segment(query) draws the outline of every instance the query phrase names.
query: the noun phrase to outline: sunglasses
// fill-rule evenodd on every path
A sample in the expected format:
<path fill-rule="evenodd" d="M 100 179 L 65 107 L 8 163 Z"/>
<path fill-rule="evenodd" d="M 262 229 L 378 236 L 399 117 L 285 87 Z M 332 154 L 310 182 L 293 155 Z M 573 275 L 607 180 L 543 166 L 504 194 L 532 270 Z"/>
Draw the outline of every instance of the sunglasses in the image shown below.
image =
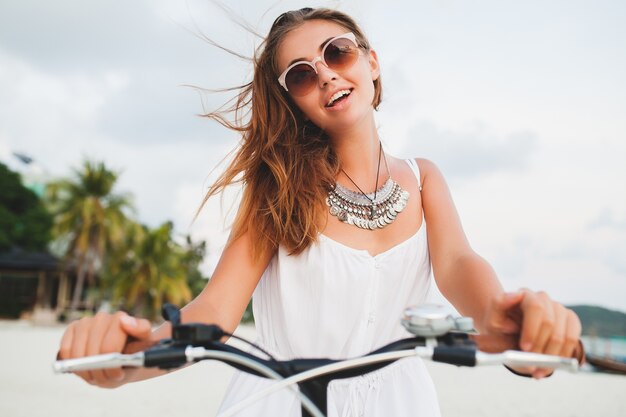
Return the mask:
<path fill-rule="evenodd" d="M 297 96 L 303 96 L 311 92 L 318 83 L 318 77 L 316 64 L 321 61 L 326 67 L 334 71 L 343 71 L 351 67 L 356 62 L 360 52 L 355 35 L 351 32 L 333 38 L 326 43 L 322 50 L 321 55 L 315 58 L 311 61 L 299 61 L 292 64 L 282 73 L 278 79 L 281 86 L 292 95 Z"/>

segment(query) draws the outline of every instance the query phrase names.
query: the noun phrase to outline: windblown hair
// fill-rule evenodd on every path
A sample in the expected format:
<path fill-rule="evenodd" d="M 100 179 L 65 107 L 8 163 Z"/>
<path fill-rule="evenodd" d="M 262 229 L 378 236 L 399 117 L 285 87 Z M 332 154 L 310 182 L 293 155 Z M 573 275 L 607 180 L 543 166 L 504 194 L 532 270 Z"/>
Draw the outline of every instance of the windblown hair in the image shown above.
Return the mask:
<path fill-rule="evenodd" d="M 314 242 L 323 227 L 327 208 L 325 201 L 329 189 L 333 187 L 339 170 L 339 164 L 325 132 L 307 120 L 277 81 L 278 73 L 277 53 L 282 41 L 289 32 L 310 20 L 329 20 L 354 33 L 361 48 L 370 50 L 369 43 L 353 19 L 337 10 L 305 8 L 281 14 L 274 22 L 268 35 L 257 49 L 253 58 L 254 73 L 252 82 L 241 86 L 232 106 L 224 110 L 211 112 L 204 115 L 241 134 L 242 140 L 226 170 L 207 191 L 200 209 L 204 206 L 209 198 L 235 183 L 243 183 L 242 199 L 231 233 L 231 242 L 247 233 L 251 235 L 254 257 L 271 254 L 282 244 L 290 254 L 298 254 Z M 381 100 L 382 89 L 379 77 L 374 81 L 375 93 L 372 105 L 376 110 Z M 234 122 L 227 119 L 226 114 L 234 114 Z"/>

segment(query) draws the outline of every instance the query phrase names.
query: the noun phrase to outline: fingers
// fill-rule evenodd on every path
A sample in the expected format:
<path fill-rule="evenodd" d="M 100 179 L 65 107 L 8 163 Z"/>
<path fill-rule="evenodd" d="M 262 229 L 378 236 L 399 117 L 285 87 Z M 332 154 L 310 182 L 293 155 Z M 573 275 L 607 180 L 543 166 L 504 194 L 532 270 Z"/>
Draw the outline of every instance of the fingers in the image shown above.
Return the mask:
<path fill-rule="evenodd" d="M 550 299 L 546 293 L 526 291 L 526 296 L 520 306 L 523 316 L 522 330 L 520 340 L 520 349 L 527 351 L 567 357 L 572 357 L 578 346 L 581 330 L 580 321 L 574 312 L 566 308 L 560 304 Z M 533 377 L 541 378 L 550 374 L 554 370 L 546 368 L 532 370 Z"/>
<path fill-rule="evenodd" d="M 511 312 L 523 301 L 525 294 L 521 292 L 517 292 L 515 293 L 504 293 L 499 295 L 491 304 L 485 318 L 485 328 L 489 333 L 508 334 L 517 334 L 520 330 L 519 322 L 515 320 L 515 315 Z"/>
<path fill-rule="evenodd" d="M 518 339 L 516 335 L 509 335 L 503 334 L 501 335 L 470 335 L 470 337 L 477 345 L 480 351 L 490 353 L 499 353 L 504 351 L 517 349 L 518 343 Z"/>
<path fill-rule="evenodd" d="M 62 337 L 59 350 L 57 355 L 57 359 L 67 359 L 71 357 L 71 350 L 73 339 L 75 322 L 72 322 L 67 328 Z"/>
<path fill-rule="evenodd" d="M 128 342 L 128 336 L 139 337 L 144 338 L 149 336 L 151 328 L 149 322 L 143 319 L 138 320 L 122 312 L 119 312 L 114 315 L 99 349 L 104 353 L 122 352 Z M 104 370 L 104 376 L 108 379 L 115 381 L 123 381 L 125 374 L 121 368 L 110 369 Z M 138 331 L 136 328 L 138 323 L 146 322 L 148 330 L 145 330 L 145 323 Z M 130 325 L 131 329 L 127 329 Z"/>
<path fill-rule="evenodd" d="M 58 359 L 68 359 L 101 354 L 105 353 L 122 352 L 127 345 L 129 336 L 141 340 L 148 340 L 151 335 L 151 327 L 150 322 L 144 319 L 136 319 L 123 312 L 119 312 L 114 314 L 100 313 L 93 317 L 86 317 L 69 325 L 62 338 L 58 355 Z M 77 375 L 89 383 L 103 387 L 112 387 L 119 386 L 125 375 L 124 371 L 120 368 L 112 369 L 76 372 Z"/>
<path fill-rule="evenodd" d="M 550 355 L 560 355 L 564 347 L 567 330 L 567 325 L 568 317 L 567 310 L 562 305 L 554 303 L 553 307 L 554 313 L 554 328 L 544 349 L 543 352 Z"/>
<path fill-rule="evenodd" d="M 151 325 L 149 321 L 145 319 L 138 319 L 134 317 L 130 316 L 124 314 L 124 315 L 120 317 L 120 323 L 125 332 L 131 336 L 135 338 L 140 340 L 144 340 L 150 337 L 151 333 Z"/>
<path fill-rule="evenodd" d="M 560 355 L 566 357 L 576 357 L 580 360 L 584 358 L 578 358 L 577 352 L 580 342 L 580 336 L 582 328 L 580 320 L 576 314 L 571 310 L 565 309 L 567 317 L 566 319 L 564 343 L 561 350 Z"/>
<path fill-rule="evenodd" d="M 555 311 L 555 326 L 547 346 L 544 348 L 543 353 L 565 357 L 576 357 L 575 352 L 579 344 L 581 329 L 580 321 L 574 312 L 557 303 L 553 303 L 553 307 Z M 537 378 L 541 378 L 549 375 L 554 370 L 543 368 L 533 372 L 533 377 Z"/>
<path fill-rule="evenodd" d="M 550 340 L 554 333 L 556 318 L 553 303 L 545 292 L 534 293 L 527 290 L 527 295 L 521 307 L 523 312 L 523 317 L 524 321 L 520 341 L 520 346 L 522 350 L 538 353 L 544 353 Z M 554 370 L 547 368 L 530 368 L 533 377 L 539 379 L 551 374 Z"/>
<path fill-rule="evenodd" d="M 532 352 L 548 354 L 553 351 L 558 352 L 562 344 L 563 337 L 564 323 L 565 319 L 559 310 L 565 309 L 557 303 L 553 303 L 545 293 L 538 293 L 538 297 L 544 308 L 544 315 L 539 332 L 531 349 Z M 550 368 L 538 368 L 532 372 L 532 376 L 537 379 L 543 378 L 552 374 L 554 370 Z"/>
<path fill-rule="evenodd" d="M 531 292 L 527 292 L 526 296 L 521 306 L 523 317 L 522 330 L 520 340 L 520 348 L 525 351 L 544 353 L 554 334 L 555 326 L 557 326 L 557 315 L 559 312 L 555 310 L 555 306 L 560 305 L 552 301 L 546 293 L 542 292 L 535 293 Z"/>
<path fill-rule="evenodd" d="M 122 348 L 127 336 L 119 330 L 115 333 L 111 334 L 109 329 L 120 326 L 116 324 L 116 317 L 105 313 L 99 313 L 92 319 L 89 333 L 89 337 L 87 343 L 86 355 L 91 356 L 106 353 L 116 352 L 115 350 L 104 351 L 102 348 L 108 337 L 120 342 Z M 89 372 L 93 383 L 97 385 L 102 385 L 108 382 L 107 373 L 103 370 L 95 370 Z M 116 376 L 120 376 L 122 370 L 118 368 L 117 372 L 113 372 Z M 121 348 L 117 351 L 120 352 Z"/>
<path fill-rule="evenodd" d="M 70 354 L 69 358 L 74 358 L 86 356 L 86 351 L 89 332 L 90 318 L 83 318 L 76 322 L 75 321 L 74 330 L 74 336 L 72 341 L 72 345 L 70 349 Z M 92 379 L 88 371 L 84 371 L 82 372 L 76 372 L 76 374 L 90 384 Z"/>
<path fill-rule="evenodd" d="M 522 302 L 525 296 L 525 292 L 520 291 L 516 292 L 503 293 L 499 298 L 499 301 L 503 309 L 509 309 Z"/>
<path fill-rule="evenodd" d="M 519 309 L 519 305 L 523 302 L 525 296 L 524 292 L 519 291 L 514 293 L 506 293 L 501 296 L 500 308 L 502 312 L 501 317 L 501 321 L 499 325 L 502 332 L 510 334 L 517 334 L 520 330 L 520 321 L 517 313 Z"/>
<path fill-rule="evenodd" d="M 573 357 L 580 349 L 580 340 L 581 326 L 580 321 L 574 312 L 554 301 L 544 292 L 534 292 L 527 289 L 522 289 L 516 293 L 508 293 L 497 295 L 489 305 L 485 314 L 483 324 L 487 334 L 501 339 L 496 341 L 476 340 L 481 350 L 495 352 L 506 349 L 506 344 L 512 341 L 502 336 L 513 335 L 519 336 L 519 348 L 524 351 L 569 357 Z M 549 375 L 553 370 L 546 368 L 537 369 L 529 367 L 523 373 L 532 373 L 532 377 L 539 378 Z"/>
<path fill-rule="evenodd" d="M 121 352 L 123 349 L 127 341 L 127 334 L 122 330 L 120 322 L 123 317 L 128 317 L 125 313 L 119 312 L 114 315 L 114 319 L 108 328 L 100 347 L 101 353 L 106 353 Z M 124 379 L 125 373 L 121 368 L 105 369 L 103 372 L 105 378 L 115 381 L 120 381 Z"/>
<path fill-rule="evenodd" d="M 534 339 L 531 343 L 532 344 L 531 351 L 544 354 L 551 337 L 554 333 L 555 323 L 556 321 L 554 308 L 552 300 L 543 292 L 538 292 L 537 296 L 540 307 L 534 311 L 542 315 L 539 318 L 539 327 Z"/>

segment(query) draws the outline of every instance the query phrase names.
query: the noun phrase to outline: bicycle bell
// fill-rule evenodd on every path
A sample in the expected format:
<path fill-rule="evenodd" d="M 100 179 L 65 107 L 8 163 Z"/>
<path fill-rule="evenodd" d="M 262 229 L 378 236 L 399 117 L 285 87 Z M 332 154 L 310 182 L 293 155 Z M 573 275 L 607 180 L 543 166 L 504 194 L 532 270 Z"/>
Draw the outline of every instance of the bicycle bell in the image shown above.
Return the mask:
<path fill-rule="evenodd" d="M 429 304 L 422 304 L 405 309 L 404 316 L 401 321 L 402 325 L 411 333 L 417 336 L 426 337 L 436 337 L 441 336 L 451 331 L 468 332 L 473 331 L 473 319 L 469 317 L 454 317 L 451 310 L 447 307 L 441 305 Z"/>

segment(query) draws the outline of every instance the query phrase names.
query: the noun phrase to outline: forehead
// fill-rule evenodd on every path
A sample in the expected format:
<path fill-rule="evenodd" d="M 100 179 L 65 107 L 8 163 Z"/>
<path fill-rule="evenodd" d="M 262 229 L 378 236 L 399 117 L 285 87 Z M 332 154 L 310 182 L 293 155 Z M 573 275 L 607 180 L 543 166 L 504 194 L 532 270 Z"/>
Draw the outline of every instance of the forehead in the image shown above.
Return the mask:
<path fill-rule="evenodd" d="M 300 58 L 311 60 L 318 55 L 321 51 L 320 45 L 327 39 L 344 34 L 348 31 L 346 28 L 334 22 L 325 20 L 310 20 L 287 33 L 279 45 L 277 53 L 277 58 L 278 66 L 281 71 L 285 69 L 292 60 Z"/>

